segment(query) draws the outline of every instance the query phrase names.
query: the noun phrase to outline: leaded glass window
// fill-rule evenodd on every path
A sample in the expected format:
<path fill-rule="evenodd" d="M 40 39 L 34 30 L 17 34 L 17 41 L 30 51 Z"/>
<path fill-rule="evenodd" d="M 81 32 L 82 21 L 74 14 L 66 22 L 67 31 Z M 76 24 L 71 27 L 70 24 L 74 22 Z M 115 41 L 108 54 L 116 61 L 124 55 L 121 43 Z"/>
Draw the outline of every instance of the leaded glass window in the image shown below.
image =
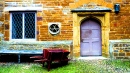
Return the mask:
<path fill-rule="evenodd" d="M 11 39 L 35 39 L 36 37 L 35 38 L 36 30 L 36 24 L 35 26 L 36 23 L 36 19 L 35 21 L 36 15 L 36 13 L 34 12 L 11 12 Z"/>
<path fill-rule="evenodd" d="M 21 29 L 23 29 L 22 25 L 23 27 L 22 23 L 23 25 L 22 18 L 22 13 L 12 13 L 12 39 L 22 39 L 22 34 L 23 30 Z"/>

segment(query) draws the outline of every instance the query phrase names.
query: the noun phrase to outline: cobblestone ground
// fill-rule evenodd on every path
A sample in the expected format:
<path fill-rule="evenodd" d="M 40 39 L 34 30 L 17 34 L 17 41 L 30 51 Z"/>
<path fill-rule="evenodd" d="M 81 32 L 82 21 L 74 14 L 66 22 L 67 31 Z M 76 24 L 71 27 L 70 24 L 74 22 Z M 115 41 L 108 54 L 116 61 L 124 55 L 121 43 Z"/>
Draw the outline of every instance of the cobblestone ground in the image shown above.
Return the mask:
<path fill-rule="evenodd" d="M 106 60 L 100 59 L 96 59 L 98 60 L 79 60 L 85 62 L 86 62 L 92 65 L 97 67 L 98 68 L 102 68 L 108 72 L 106 73 L 130 73 L 130 69 L 127 69 L 119 67 L 115 67 L 109 64 L 110 60 L 108 63 L 107 62 L 105 63 L 103 62 L 108 60 L 110 59 L 104 59 Z M 100 72 L 99 71 L 99 73 L 100 73 Z"/>

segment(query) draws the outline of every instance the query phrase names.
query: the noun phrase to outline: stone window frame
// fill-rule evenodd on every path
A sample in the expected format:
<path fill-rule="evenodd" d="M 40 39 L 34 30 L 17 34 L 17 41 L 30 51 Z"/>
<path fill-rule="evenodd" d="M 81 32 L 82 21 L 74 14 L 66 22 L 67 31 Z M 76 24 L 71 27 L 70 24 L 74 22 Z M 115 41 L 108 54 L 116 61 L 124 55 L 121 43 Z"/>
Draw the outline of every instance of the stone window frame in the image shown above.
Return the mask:
<path fill-rule="evenodd" d="M 25 41 L 29 41 L 27 42 L 32 41 L 36 41 L 37 35 L 36 33 L 37 29 L 36 30 L 37 20 L 36 21 L 37 15 L 36 17 L 37 13 L 36 11 L 13 11 L 16 12 L 20 12 L 24 13 L 27 12 L 31 12 L 35 13 L 35 38 L 33 39 L 23 39 L 25 38 L 19 39 L 12 39 L 12 13 L 14 12 L 10 12 L 10 41 L 21 41 L 19 42 Z M 23 15 L 22 14 L 22 16 L 23 16 Z M 24 27 L 24 26 L 23 25 L 23 27 Z"/>

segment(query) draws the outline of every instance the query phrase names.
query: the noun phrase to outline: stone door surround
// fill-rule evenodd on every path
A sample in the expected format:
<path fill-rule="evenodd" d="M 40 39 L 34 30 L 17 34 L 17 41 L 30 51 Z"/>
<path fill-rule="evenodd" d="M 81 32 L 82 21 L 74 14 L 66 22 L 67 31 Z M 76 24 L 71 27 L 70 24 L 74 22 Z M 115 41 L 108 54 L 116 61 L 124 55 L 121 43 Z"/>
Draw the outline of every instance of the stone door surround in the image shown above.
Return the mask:
<path fill-rule="evenodd" d="M 79 57 L 80 55 L 80 26 L 82 22 L 83 21 L 89 18 L 98 20 L 100 22 L 101 26 L 101 33 L 102 43 L 100 44 L 102 44 L 101 48 L 102 46 L 102 56 L 107 57 L 109 56 L 109 38 L 110 24 L 110 15 L 109 11 L 96 11 L 98 12 L 92 11 L 93 12 L 89 11 L 72 11 L 73 13 L 73 52 L 75 57 Z"/>

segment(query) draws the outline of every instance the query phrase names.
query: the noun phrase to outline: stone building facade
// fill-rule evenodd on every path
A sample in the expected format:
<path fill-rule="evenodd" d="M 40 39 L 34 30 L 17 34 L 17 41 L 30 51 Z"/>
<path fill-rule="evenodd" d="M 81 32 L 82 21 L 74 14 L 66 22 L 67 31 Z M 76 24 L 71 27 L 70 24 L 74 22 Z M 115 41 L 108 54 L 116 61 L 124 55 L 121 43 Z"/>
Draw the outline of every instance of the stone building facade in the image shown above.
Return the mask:
<path fill-rule="evenodd" d="M 130 58 L 130 52 L 129 43 L 130 33 L 129 29 L 130 19 L 130 1 L 128 0 L 4 0 L 0 0 L 0 21 L 1 25 L 0 27 L 0 31 L 3 35 L 3 40 L 7 43 L 11 44 L 11 46 L 7 48 L 10 49 L 15 49 L 20 43 L 20 47 L 27 47 L 29 42 L 31 41 L 30 45 L 34 44 L 35 48 L 40 48 L 41 50 L 43 46 L 38 47 L 37 43 L 39 44 L 46 43 L 46 41 L 53 42 L 58 41 L 58 43 L 69 43 L 67 48 L 71 53 L 74 57 L 87 56 L 93 56 L 98 55 L 106 57 L 121 58 L 126 59 Z M 16 27 L 22 30 L 21 34 L 27 32 L 25 31 L 30 31 L 26 33 L 34 33 L 29 35 L 35 35 L 33 36 L 28 36 L 30 37 L 34 37 L 33 44 L 31 40 L 24 38 L 27 34 L 23 34 L 24 36 L 19 40 L 15 40 L 16 38 L 20 38 L 20 32 L 17 28 L 14 31 L 14 27 Z M 26 24 L 26 12 L 29 13 L 34 12 L 34 16 L 34 20 L 30 20 L 31 16 L 33 16 L 33 15 L 27 14 L 28 19 Z M 119 13 L 116 13 L 115 10 L 114 5 L 116 5 L 117 4 L 120 6 Z M 15 13 L 21 13 L 20 12 L 24 13 L 21 16 L 24 20 L 17 18 L 21 15 L 17 14 L 15 17 Z M 35 24 L 35 28 L 29 24 L 30 23 Z M 25 25 L 22 28 L 19 26 L 21 24 Z M 90 36 L 88 39 L 88 35 L 92 35 L 94 36 Z M 22 23 L 18 22 L 21 20 L 23 23 Z M 15 23 L 20 24 L 16 26 Z M 12 44 L 12 41 L 16 43 Z M 28 30 L 24 27 L 26 26 Z M 89 26 L 91 30 L 88 28 Z M 30 29 L 30 28 L 34 28 L 34 29 Z M 16 36 L 14 35 L 19 34 Z M 89 45 L 89 48 L 85 48 L 88 47 Z M 35 21 L 34 23 L 32 22 Z M 99 39 L 97 40 L 94 39 Z M 23 41 L 20 40 L 25 40 Z"/>

